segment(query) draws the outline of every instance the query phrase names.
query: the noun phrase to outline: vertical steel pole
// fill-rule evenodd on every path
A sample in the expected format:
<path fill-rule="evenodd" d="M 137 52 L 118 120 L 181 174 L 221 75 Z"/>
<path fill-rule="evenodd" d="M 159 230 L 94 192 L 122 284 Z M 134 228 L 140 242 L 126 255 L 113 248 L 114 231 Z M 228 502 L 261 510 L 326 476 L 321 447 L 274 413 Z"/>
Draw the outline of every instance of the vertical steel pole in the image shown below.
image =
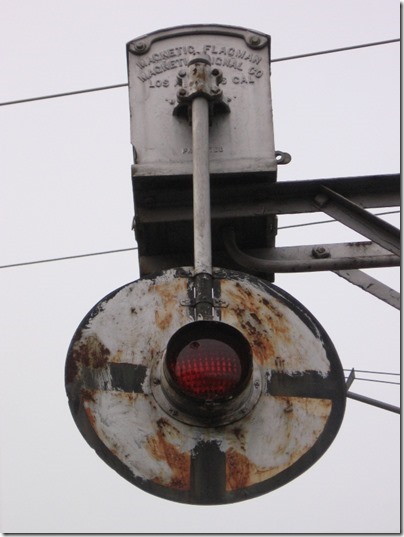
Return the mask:
<path fill-rule="evenodd" d="M 209 160 L 209 101 L 203 96 L 192 99 L 192 136 L 193 158 L 193 200 L 194 222 L 194 266 L 196 275 L 202 273 L 212 275 L 212 255 L 211 232 L 210 189 Z"/>

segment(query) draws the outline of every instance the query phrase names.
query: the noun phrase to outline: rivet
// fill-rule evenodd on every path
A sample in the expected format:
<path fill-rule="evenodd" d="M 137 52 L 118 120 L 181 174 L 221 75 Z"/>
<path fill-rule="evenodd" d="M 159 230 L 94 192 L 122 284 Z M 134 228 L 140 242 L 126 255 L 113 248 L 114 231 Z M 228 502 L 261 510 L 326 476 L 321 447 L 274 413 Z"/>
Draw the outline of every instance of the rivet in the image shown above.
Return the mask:
<path fill-rule="evenodd" d="M 142 41 L 141 41 L 134 43 L 134 48 L 137 52 L 141 52 L 145 50 L 146 48 L 146 43 Z"/>
<path fill-rule="evenodd" d="M 258 46 L 261 42 L 261 38 L 257 36 L 252 36 L 249 41 L 251 45 L 256 46 Z"/>

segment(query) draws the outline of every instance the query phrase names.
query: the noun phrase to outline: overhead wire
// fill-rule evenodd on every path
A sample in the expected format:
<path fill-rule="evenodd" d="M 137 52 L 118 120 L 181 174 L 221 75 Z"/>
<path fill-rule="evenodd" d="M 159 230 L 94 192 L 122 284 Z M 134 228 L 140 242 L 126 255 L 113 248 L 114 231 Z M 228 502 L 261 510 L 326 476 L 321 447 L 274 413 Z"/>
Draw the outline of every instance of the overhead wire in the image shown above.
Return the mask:
<path fill-rule="evenodd" d="M 331 223 L 335 223 L 338 221 L 334 219 L 326 219 L 328 220 L 323 220 L 319 221 L 304 223 L 295 224 L 291 225 L 281 226 L 278 227 L 278 230 L 283 229 L 288 229 L 292 228 L 309 226 L 313 225 Z M 374 213 L 374 216 L 380 216 L 400 213 L 400 210 L 394 210 L 396 211 L 391 211 L 376 213 Z"/>
<path fill-rule="evenodd" d="M 377 371 L 361 370 L 354 368 L 355 373 L 356 372 L 363 373 L 375 374 L 382 375 L 387 375 L 400 376 L 400 373 L 384 372 Z M 350 372 L 352 371 L 352 367 L 351 369 L 344 369 L 344 371 L 348 371 Z"/>
<path fill-rule="evenodd" d="M 399 42 L 399 38 L 387 40 L 326 50 L 272 59 L 271 63 L 294 60 L 323 55 L 355 50 L 364 48 L 389 44 Z M 60 93 L 5 102 L 0 103 L 0 106 L 6 106 L 56 98 L 60 98 L 82 94 L 121 88 L 128 87 L 128 83 L 123 83 L 111 85 Z M 12 264 L 0 266 L 0 269 L 19 267 L 38 264 L 76 259 L 102 255 L 106 255 L 137 250 L 137 246 L 136 247 L 112 250 L 47 259 Z M 284 226 L 279 227 L 278 229 L 287 229 L 312 225 L 335 222 L 333 219 L 321 221 Z M 360 377 L 355 380 L 367 381 L 398 385 L 400 383 L 373 379 L 367 379 Z M 359 372 L 372 374 L 399 375 L 395 373 L 385 373 L 369 371 L 355 370 Z M 391 212 L 380 213 L 377 215 L 393 214 L 400 211 L 393 211 Z"/>
<path fill-rule="evenodd" d="M 128 83 L 119 84 L 100 87 L 74 91 L 55 94 L 17 100 L 0 103 L 0 106 L 4 106 L 24 103 L 56 98 L 71 96 L 81 94 L 119 88 L 128 86 Z"/>
<path fill-rule="evenodd" d="M 400 42 L 400 38 L 393 39 L 368 43 L 320 51 L 295 55 L 279 58 L 271 59 L 271 63 L 287 61 L 311 57 L 342 52 L 377 46 L 378 46 Z M 9 101 L 0 103 L 0 106 L 6 106 L 31 102 L 48 99 L 64 97 L 93 92 L 115 89 L 128 86 L 128 83 L 122 83 L 120 84 L 110 85 L 87 89 L 49 95 Z"/>
<path fill-rule="evenodd" d="M 395 385 L 400 385 L 401 383 L 399 382 L 385 381 L 377 379 L 369 379 L 365 378 L 355 377 L 355 380 L 361 381 L 365 381 L 372 382 L 388 384 Z"/>
<path fill-rule="evenodd" d="M 101 255 L 105 255 L 118 253 L 130 251 L 139 249 L 136 247 L 127 248 L 119 249 L 97 252 L 52 258 L 30 261 L 9 264 L 0 266 L 0 269 L 14 268 L 19 267 L 45 263 L 69 260 Z M 326 223 L 338 222 L 335 220 L 327 220 L 323 221 L 304 223 L 278 227 L 278 229 L 286 229 Z M 401 211 L 393 211 L 389 212 L 375 213 L 376 216 L 382 215 L 399 213 Z"/>
<path fill-rule="evenodd" d="M 345 368 L 342 370 L 345 372 L 363 373 L 366 374 L 382 376 L 396 376 L 401 377 L 400 373 L 397 373 L 380 371 L 362 370 L 354 368 L 349 369 Z M 402 383 L 392 381 L 370 378 L 358 377 L 354 374 L 353 380 L 373 382 L 394 385 L 399 385 Z M 344 377 L 347 379 L 350 377 L 348 375 Z"/>
<path fill-rule="evenodd" d="M 400 41 L 400 37 L 396 39 L 394 39 L 370 43 L 332 49 L 327 50 L 290 56 L 276 59 L 271 59 L 271 63 L 279 62 L 283 61 L 287 61 L 304 58 L 316 56 L 341 52 L 358 49 L 369 47 L 382 45 L 389 44 Z"/>
<path fill-rule="evenodd" d="M 88 257 L 95 256 L 112 254 L 136 250 L 138 247 L 132 247 L 130 248 L 119 249 L 99 252 L 98 252 L 68 256 L 38 260 L 31 261 L 11 264 L 0 266 L 0 269 L 20 267 L 30 265 L 40 264 L 75 259 Z"/>

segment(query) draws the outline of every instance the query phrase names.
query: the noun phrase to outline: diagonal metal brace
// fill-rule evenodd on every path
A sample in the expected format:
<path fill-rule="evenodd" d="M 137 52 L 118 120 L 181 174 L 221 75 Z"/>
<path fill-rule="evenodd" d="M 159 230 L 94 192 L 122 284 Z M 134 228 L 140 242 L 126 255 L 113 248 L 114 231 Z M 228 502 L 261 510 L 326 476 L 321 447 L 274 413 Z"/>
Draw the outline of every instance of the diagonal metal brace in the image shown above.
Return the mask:
<path fill-rule="evenodd" d="M 357 286 L 388 304 L 400 310 L 400 294 L 398 292 L 362 271 L 358 270 L 334 270 L 333 272 L 351 283 Z"/>
<path fill-rule="evenodd" d="M 359 394 L 347 391 L 346 396 L 349 398 L 371 405 L 397 414 L 401 413 L 400 407 L 387 403 Z"/>
<path fill-rule="evenodd" d="M 384 248 L 399 256 L 400 254 L 400 231 L 395 227 L 374 215 L 368 212 L 358 205 L 349 200 L 343 196 L 326 187 L 321 187 L 322 192 L 314 197 L 314 203 L 325 213 L 339 221 L 380 245 Z"/>

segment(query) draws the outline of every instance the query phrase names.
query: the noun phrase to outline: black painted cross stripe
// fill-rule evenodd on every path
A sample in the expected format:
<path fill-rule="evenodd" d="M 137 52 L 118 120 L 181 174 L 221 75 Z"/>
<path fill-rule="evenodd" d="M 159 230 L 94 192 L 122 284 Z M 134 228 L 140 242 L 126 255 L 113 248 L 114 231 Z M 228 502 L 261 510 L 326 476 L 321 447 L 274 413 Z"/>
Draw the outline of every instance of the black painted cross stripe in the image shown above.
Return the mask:
<path fill-rule="evenodd" d="M 143 393 L 142 385 L 145 379 L 148 367 L 142 365 L 138 365 L 126 363 L 110 363 L 109 365 L 112 383 L 112 388 L 121 391 L 128 392 Z"/>
<path fill-rule="evenodd" d="M 272 372 L 271 376 L 267 379 L 266 393 L 273 396 L 282 396 L 314 398 L 331 399 L 339 398 L 341 395 L 341 383 L 338 377 L 330 375 L 326 377 L 321 376 L 317 371 L 306 371 L 299 374 L 292 375 L 279 372 Z"/>
<path fill-rule="evenodd" d="M 129 393 L 143 393 L 142 385 L 146 377 L 148 368 L 143 365 L 138 365 L 126 363 L 111 363 L 108 364 L 111 380 L 111 385 L 105 385 L 104 369 L 83 368 L 81 374 L 81 380 L 82 388 L 89 390 L 119 391 Z"/>
<path fill-rule="evenodd" d="M 220 450 L 218 441 L 199 441 L 191 453 L 191 475 L 190 479 L 191 491 L 191 503 L 202 504 L 211 504 L 222 503 L 226 492 L 226 456 L 224 452 Z"/>

